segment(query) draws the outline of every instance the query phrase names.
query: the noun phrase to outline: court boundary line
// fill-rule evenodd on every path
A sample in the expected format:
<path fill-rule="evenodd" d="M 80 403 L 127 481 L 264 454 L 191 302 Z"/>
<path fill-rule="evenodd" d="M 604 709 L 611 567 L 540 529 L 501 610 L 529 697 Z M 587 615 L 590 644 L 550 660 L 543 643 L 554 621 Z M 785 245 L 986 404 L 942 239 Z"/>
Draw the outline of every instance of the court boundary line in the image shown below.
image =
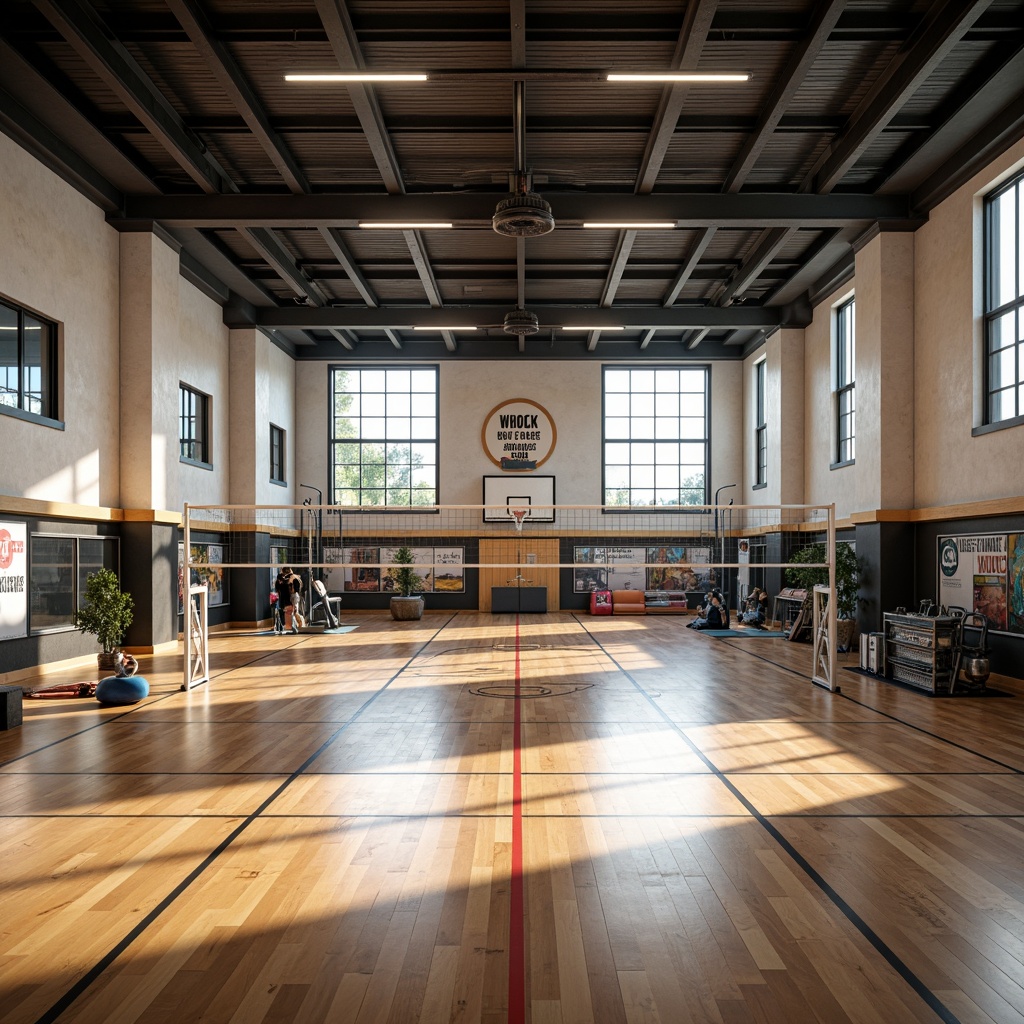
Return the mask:
<path fill-rule="evenodd" d="M 634 677 L 577 617 L 577 623 L 636 689 L 679 734 L 695 755 L 701 759 L 755 820 L 794 862 L 908 986 L 946 1024 L 963 1024 L 960 1020 L 853 908 L 795 846 L 790 840 L 786 838 L 714 764 L 658 706 L 655 700 Z M 869 814 L 857 817 L 873 817 Z"/>
<path fill-rule="evenodd" d="M 354 714 L 350 720 L 339 727 L 252 812 L 197 865 L 166 894 L 158 903 L 36 1020 L 33 1024 L 52 1024 L 158 919 L 256 820 L 262 817 L 264 810 L 304 773 L 306 769 L 343 734 L 363 710 L 377 700 L 407 669 L 427 645 L 456 618 L 456 613 L 449 617 L 364 703 Z"/>

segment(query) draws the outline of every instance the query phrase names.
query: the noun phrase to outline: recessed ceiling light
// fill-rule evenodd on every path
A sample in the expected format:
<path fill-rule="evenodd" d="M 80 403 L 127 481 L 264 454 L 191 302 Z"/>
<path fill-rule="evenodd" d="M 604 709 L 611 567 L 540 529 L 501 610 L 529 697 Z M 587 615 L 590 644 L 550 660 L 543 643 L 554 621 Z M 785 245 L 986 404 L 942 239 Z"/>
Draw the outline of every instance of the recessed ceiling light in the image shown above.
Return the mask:
<path fill-rule="evenodd" d="M 289 82 L 338 82 L 342 83 L 353 82 L 420 82 L 427 81 L 427 75 L 422 73 L 407 74 L 374 73 L 368 72 L 357 72 L 353 73 L 325 73 L 291 74 L 285 76 L 285 80 Z"/>
<path fill-rule="evenodd" d="M 666 221 L 662 222 L 584 222 L 583 227 L 589 229 L 621 229 L 636 230 L 659 229 L 675 229 L 676 225 L 676 221 Z"/>
<path fill-rule="evenodd" d="M 565 331 L 577 331 L 581 332 L 604 331 L 625 331 L 625 326 L 615 326 L 605 325 L 601 326 L 594 325 L 590 326 L 563 326 L 561 329 Z"/>
<path fill-rule="evenodd" d="M 362 229 L 405 230 L 440 229 L 451 229 L 454 225 L 450 222 L 359 222 L 358 227 Z"/>
<path fill-rule="evenodd" d="M 746 82 L 750 79 L 750 74 L 700 73 L 608 73 L 607 81 L 628 82 Z"/>
<path fill-rule="evenodd" d="M 475 326 L 464 326 L 441 325 L 437 326 L 414 326 L 413 331 L 430 331 L 434 332 L 449 331 L 475 331 L 479 328 Z"/>

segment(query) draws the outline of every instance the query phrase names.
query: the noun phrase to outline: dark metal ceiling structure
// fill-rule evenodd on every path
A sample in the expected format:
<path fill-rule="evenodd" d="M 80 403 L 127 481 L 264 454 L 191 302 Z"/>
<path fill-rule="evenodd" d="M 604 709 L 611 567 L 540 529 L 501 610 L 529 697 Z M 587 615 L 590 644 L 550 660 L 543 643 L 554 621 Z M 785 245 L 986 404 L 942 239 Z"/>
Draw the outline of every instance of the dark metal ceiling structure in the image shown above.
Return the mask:
<path fill-rule="evenodd" d="M 1024 0 L 448 0 L 442 5 L 419 0 L 3 0 L 0 16 L 0 128 L 98 205 L 118 230 L 157 230 L 180 248 L 182 273 L 224 304 L 226 324 L 261 326 L 298 358 L 740 358 L 778 326 L 804 326 L 813 303 L 852 274 L 855 247 L 875 230 L 915 230 L 936 205 L 1024 134 Z M 555 228 L 504 232 L 492 218 L 499 203 L 520 191 L 549 206 Z M 286 74 L 357 72 L 426 73 L 426 82 L 287 82 Z M 608 72 L 745 73 L 745 82 L 612 82 Z M 514 318 L 523 333 L 504 330 L 505 315 L 517 309 L 534 315 Z M 449 223 L 450 228 L 396 226 Z"/>

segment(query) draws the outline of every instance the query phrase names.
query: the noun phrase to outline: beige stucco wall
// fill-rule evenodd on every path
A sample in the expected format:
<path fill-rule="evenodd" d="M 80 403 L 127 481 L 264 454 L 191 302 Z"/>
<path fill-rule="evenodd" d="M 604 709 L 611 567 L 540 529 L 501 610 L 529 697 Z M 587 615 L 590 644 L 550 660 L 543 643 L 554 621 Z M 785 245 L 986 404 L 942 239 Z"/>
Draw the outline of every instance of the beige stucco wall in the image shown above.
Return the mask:
<path fill-rule="evenodd" d="M 439 501 L 443 504 L 481 504 L 483 476 L 503 472 L 486 456 L 480 434 L 488 413 L 500 402 L 516 398 L 528 399 L 542 405 L 554 420 L 558 441 L 552 454 L 536 472 L 540 475 L 554 475 L 557 504 L 601 504 L 602 362 L 530 362 L 473 360 L 463 363 L 451 360 L 440 362 L 441 458 Z M 328 363 L 300 362 L 295 371 L 296 391 L 301 397 L 296 410 L 296 433 L 301 442 L 295 460 L 302 483 L 315 484 L 328 494 Z M 719 485 L 740 481 L 740 460 L 742 369 L 738 362 L 721 362 L 712 364 L 712 475 L 710 493 Z M 738 496 L 736 491 L 726 491 L 722 497 Z"/>
<path fill-rule="evenodd" d="M 914 402 L 913 379 L 914 333 L 914 236 L 909 233 L 877 233 L 856 253 L 856 342 L 855 365 L 856 397 L 856 499 L 854 511 L 912 508 L 914 488 Z"/>
<path fill-rule="evenodd" d="M 294 468 L 295 434 L 294 422 L 295 392 L 295 362 L 277 347 L 261 332 L 254 329 L 230 331 L 230 503 L 293 504 L 296 483 Z M 270 482 L 269 430 L 271 423 L 285 430 L 285 487 Z"/>
<path fill-rule="evenodd" d="M 919 397 L 915 407 L 915 506 L 930 507 L 1021 494 L 1019 469 L 1024 443 L 1024 425 L 971 437 L 972 427 L 982 422 L 981 386 L 982 374 L 982 248 L 981 209 L 983 196 L 1004 179 L 1024 167 L 1024 141 L 1020 142 L 930 213 L 928 223 L 916 232 L 915 323 L 915 391 Z"/>
<path fill-rule="evenodd" d="M 117 506 L 119 498 L 118 413 L 120 399 L 117 368 L 119 344 L 118 301 L 118 233 L 106 225 L 101 211 L 5 136 L 0 134 L 0 295 L 63 325 L 65 358 L 59 384 L 61 415 L 68 429 L 60 430 L 6 416 L 0 417 L 0 493 L 56 502 Z"/>

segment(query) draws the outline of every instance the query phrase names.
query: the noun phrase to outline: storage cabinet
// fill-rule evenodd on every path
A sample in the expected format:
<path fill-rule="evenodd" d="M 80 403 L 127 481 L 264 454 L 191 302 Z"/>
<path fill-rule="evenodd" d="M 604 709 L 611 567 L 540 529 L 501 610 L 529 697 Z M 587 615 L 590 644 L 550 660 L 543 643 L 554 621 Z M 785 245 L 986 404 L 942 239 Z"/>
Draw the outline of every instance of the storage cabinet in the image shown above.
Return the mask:
<path fill-rule="evenodd" d="M 951 693 L 956 665 L 956 641 L 960 620 L 946 616 L 928 616 L 909 614 L 884 613 L 884 660 L 885 674 L 888 678 L 934 693 Z"/>

